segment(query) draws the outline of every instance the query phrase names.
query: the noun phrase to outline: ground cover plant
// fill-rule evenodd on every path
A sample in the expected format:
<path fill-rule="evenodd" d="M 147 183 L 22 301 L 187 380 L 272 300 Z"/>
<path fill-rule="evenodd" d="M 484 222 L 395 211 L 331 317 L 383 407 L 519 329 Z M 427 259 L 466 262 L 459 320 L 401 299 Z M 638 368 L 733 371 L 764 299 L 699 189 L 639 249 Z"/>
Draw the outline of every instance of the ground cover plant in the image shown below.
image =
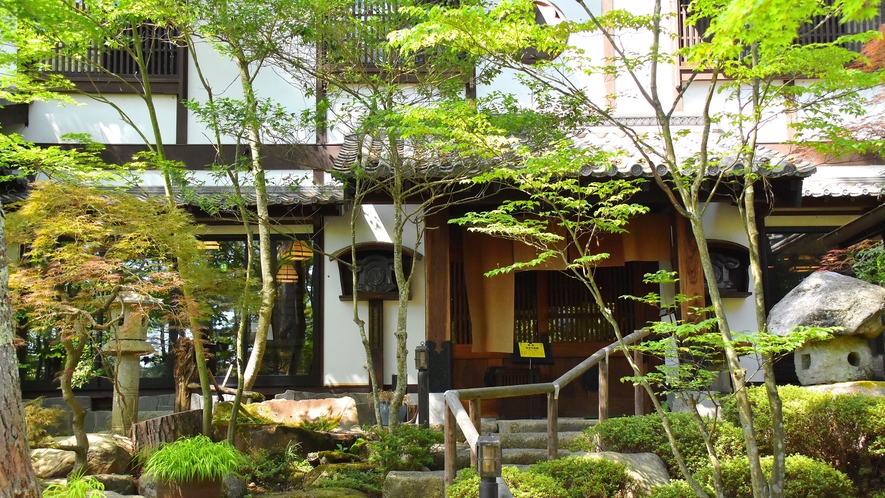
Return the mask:
<path fill-rule="evenodd" d="M 623 464 L 600 459 L 575 457 L 569 457 L 535 464 L 522 472 L 514 467 L 504 467 L 503 478 L 515 498 L 617 498 L 636 495 L 635 481 L 628 475 Z M 479 494 L 478 490 L 480 479 L 473 469 L 463 469 L 447 491 L 447 496 L 451 498 L 478 498 Z"/>

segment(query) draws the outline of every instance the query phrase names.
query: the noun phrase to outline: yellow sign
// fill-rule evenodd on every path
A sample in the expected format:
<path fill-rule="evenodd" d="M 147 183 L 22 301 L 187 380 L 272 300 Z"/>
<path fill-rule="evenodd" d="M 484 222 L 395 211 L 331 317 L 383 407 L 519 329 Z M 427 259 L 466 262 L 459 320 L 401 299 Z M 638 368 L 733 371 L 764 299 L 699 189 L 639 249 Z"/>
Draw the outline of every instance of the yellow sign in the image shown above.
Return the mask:
<path fill-rule="evenodd" d="M 518 342 L 520 356 L 523 358 L 544 358 L 546 357 L 543 343 L 532 343 Z"/>

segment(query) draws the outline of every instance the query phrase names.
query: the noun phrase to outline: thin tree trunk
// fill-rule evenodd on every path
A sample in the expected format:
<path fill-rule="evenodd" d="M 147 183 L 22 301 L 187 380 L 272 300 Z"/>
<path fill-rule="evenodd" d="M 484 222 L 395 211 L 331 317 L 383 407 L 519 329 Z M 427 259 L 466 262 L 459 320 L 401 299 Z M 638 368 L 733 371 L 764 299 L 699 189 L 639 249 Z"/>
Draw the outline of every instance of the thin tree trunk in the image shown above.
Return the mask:
<path fill-rule="evenodd" d="M 40 496 L 40 491 L 30 459 L 20 382 L 17 366 L 18 362 L 14 345 L 14 327 L 8 292 L 8 277 L 9 273 L 5 237 L 5 214 L 0 207 L 0 386 L 4 386 L 0 391 L 0 498 L 31 498 Z"/>
<path fill-rule="evenodd" d="M 62 343 L 66 353 L 65 362 L 60 381 L 63 399 L 72 411 L 72 424 L 75 441 L 75 445 L 64 448 L 75 453 L 75 463 L 70 475 L 80 475 L 85 471 L 86 467 L 89 444 L 84 422 L 85 418 L 85 411 L 75 396 L 73 389 L 73 374 L 81 358 L 87 334 L 77 331 L 77 344 L 74 343 L 72 338 L 62 338 Z"/>

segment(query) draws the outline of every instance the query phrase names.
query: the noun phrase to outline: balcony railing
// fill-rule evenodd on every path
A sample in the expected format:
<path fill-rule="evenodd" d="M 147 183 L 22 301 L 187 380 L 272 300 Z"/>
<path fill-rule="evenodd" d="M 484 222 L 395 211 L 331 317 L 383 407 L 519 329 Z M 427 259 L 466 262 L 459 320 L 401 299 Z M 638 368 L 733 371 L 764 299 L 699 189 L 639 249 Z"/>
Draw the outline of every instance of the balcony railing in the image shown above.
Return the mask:
<path fill-rule="evenodd" d="M 154 91 L 158 93 L 177 93 L 185 72 L 186 50 L 174 41 L 174 31 L 164 28 L 146 24 L 136 27 L 138 36 L 131 39 L 139 41 L 145 61 L 145 70 L 143 75 L 134 56 L 136 47 L 132 45 L 126 48 L 111 48 L 95 45 L 89 48 L 86 53 L 76 56 L 68 55 L 64 46 L 59 46 L 56 50 L 56 55 L 45 61 L 46 72 L 63 75 L 85 91 L 95 91 L 99 86 L 104 91 L 127 92 L 126 83 L 138 85 L 144 81 L 145 75 L 149 78 Z"/>
<path fill-rule="evenodd" d="M 802 45 L 833 42 L 841 36 L 879 30 L 885 18 L 885 3 L 880 8 L 879 14 L 873 18 L 862 21 L 853 21 L 842 23 L 839 18 L 821 16 L 812 18 L 798 38 L 798 43 Z M 690 15 L 688 2 L 680 2 L 678 15 L 679 31 L 679 49 L 694 46 L 703 40 L 704 33 L 709 26 L 709 21 L 705 19 L 698 20 L 692 25 L 689 20 Z M 863 48 L 860 42 L 845 44 L 845 47 L 858 52 Z M 685 70 L 691 70 L 695 69 L 680 58 L 680 69 Z"/>

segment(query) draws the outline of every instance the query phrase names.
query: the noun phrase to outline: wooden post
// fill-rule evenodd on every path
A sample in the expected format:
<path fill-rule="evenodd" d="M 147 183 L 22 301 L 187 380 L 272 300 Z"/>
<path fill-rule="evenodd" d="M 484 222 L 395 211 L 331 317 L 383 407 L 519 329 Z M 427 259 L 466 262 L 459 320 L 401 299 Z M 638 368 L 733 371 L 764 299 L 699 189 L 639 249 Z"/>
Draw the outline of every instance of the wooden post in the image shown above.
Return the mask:
<path fill-rule="evenodd" d="M 481 399 L 473 399 L 468 402 L 469 415 L 471 422 L 478 433 L 481 434 Z M 471 468 L 476 468 L 477 461 L 476 460 L 476 453 L 475 448 L 471 448 L 470 456 L 471 458 Z"/>
<path fill-rule="evenodd" d="M 548 460 L 555 460 L 558 456 L 558 401 L 555 397 L 555 393 L 547 393 L 547 413 L 548 417 L 547 440 Z"/>
<path fill-rule="evenodd" d="M 447 487 L 452 484 L 455 476 L 456 470 L 457 451 L 456 444 L 456 421 L 454 415 L 446 403 L 444 414 L 444 423 L 445 427 L 444 436 L 444 461 L 445 483 Z"/>
<path fill-rule="evenodd" d="M 645 414 L 645 407 L 644 398 L 645 392 L 641 385 L 634 385 L 634 414 L 638 416 Z M 646 374 L 646 366 L 644 360 L 644 356 L 641 351 L 633 351 L 634 358 L 634 362 L 637 366 L 642 374 Z"/>
<path fill-rule="evenodd" d="M 373 371 L 379 389 L 384 389 L 384 381 L 383 374 L 384 370 L 383 325 L 383 308 L 384 302 L 381 300 L 369 300 L 369 313 L 368 330 L 370 349 L 373 365 Z"/>
<path fill-rule="evenodd" d="M 598 419 L 600 423 L 608 418 L 608 411 L 609 389 L 608 383 L 609 373 L 609 358 L 608 351 L 606 351 L 606 355 L 604 359 L 599 362 L 599 389 L 598 393 L 599 399 L 599 410 Z"/>

